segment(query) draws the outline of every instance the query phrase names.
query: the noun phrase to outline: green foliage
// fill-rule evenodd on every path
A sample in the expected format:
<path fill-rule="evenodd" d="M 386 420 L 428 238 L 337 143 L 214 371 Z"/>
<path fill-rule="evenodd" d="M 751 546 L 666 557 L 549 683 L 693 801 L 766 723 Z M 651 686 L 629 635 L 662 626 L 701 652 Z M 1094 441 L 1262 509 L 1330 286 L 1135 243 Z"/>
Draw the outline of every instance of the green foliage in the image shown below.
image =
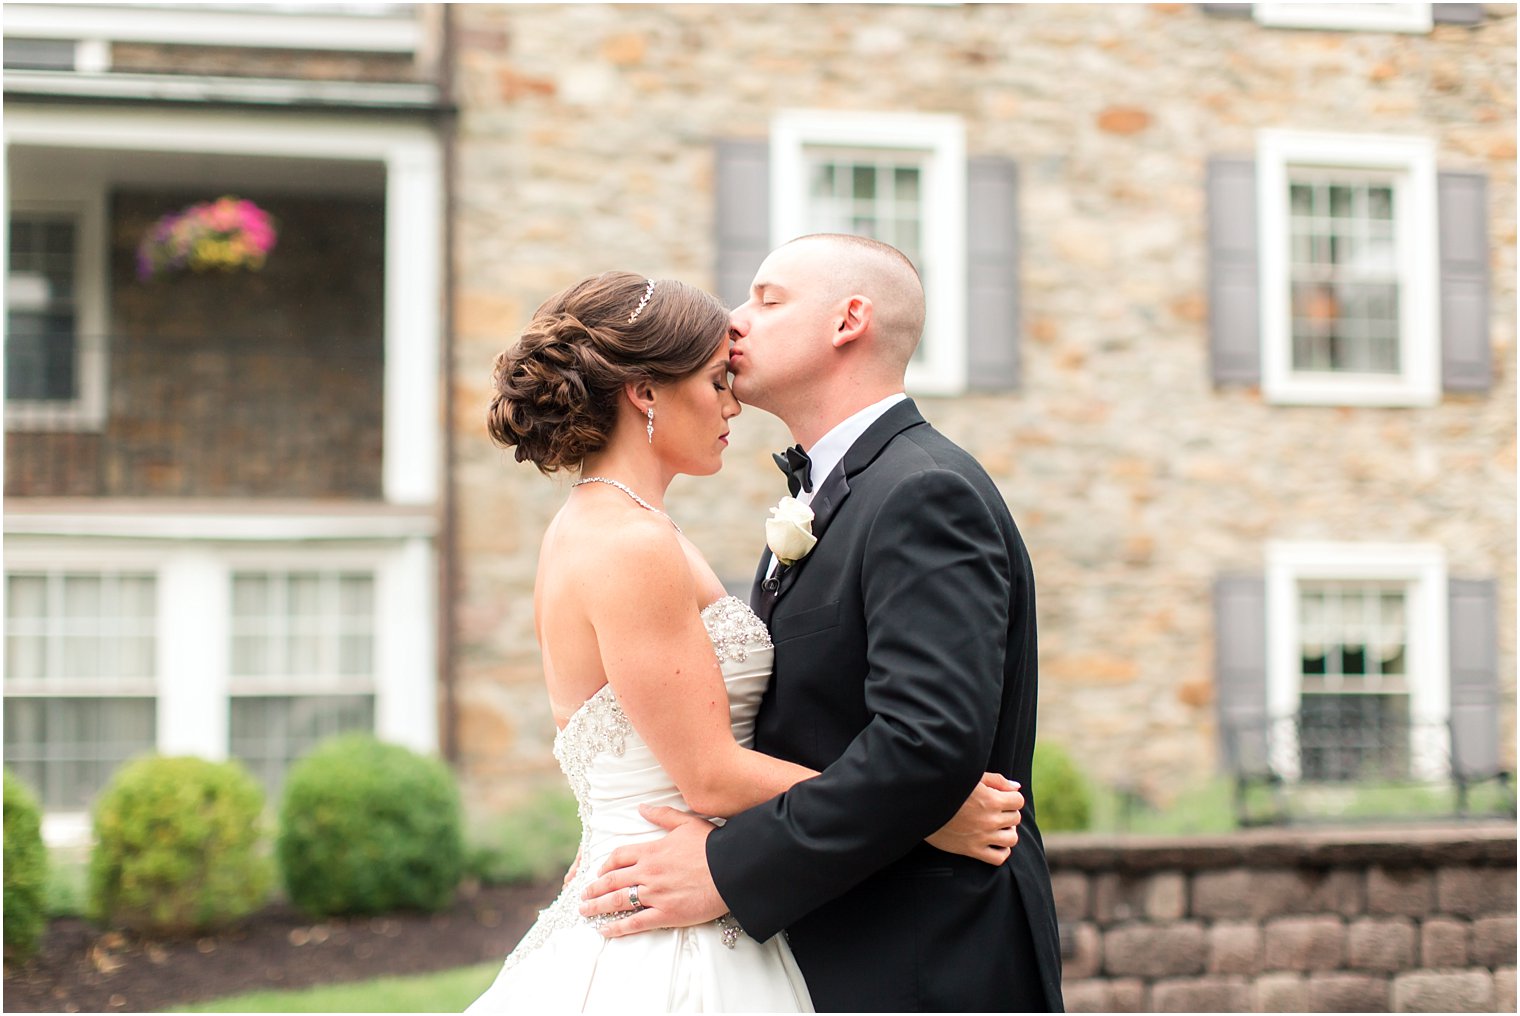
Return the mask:
<path fill-rule="evenodd" d="M 271 881 L 268 859 L 258 850 L 264 794 L 256 780 L 234 761 L 215 763 L 200 758 L 148 756 L 122 767 L 98 799 L 94 812 L 95 846 L 90 859 L 89 888 L 92 914 L 113 926 L 151 933 L 177 934 L 219 926 L 242 917 L 264 904 Z"/>
<path fill-rule="evenodd" d="M 393 977 L 291 990 L 264 990 L 167 1010 L 173 1012 L 363 1013 L 368 1012 L 461 1012 L 484 992 L 501 970 L 500 960 L 488 963 L 425 974 Z"/>
<path fill-rule="evenodd" d="M 460 801 L 451 772 L 442 762 L 378 740 L 368 734 L 348 734 L 326 740 L 290 769 L 285 787 L 276 854 L 290 901 L 314 915 L 379 913 L 401 908 L 436 910 L 448 905 L 463 872 L 463 845 Z"/>
<path fill-rule="evenodd" d="M 539 882 L 563 875 L 574 859 L 579 844 L 580 826 L 574 798 L 566 789 L 542 791 L 483 827 L 473 837 L 466 864 L 467 872 L 482 883 L 492 885 Z"/>
<path fill-rule="evenodd" d="M 1077 831 L 1088 829 L 1091 823 L 1093 795 L 1089 783 L 1063 748 L 1048 742 L 1037 742 L 1032 767 L 1031 782 L 1036 798 L 1036 816 L 1042 832 Z"/>
<path fill-rule="evenodd" d="M 51 850 L 45 896 L 45 907 L 48 918 L 67 917 L 83 917 L 88 915 L 88 851 L 66 848 Z"/>
<path fill-rule="evenodd" d="M 45 926 L 45 888 L 47 877 L 47 853 L 41 835 L 41 811 L 35 798 L 23 783 L 6 768 L 3 778 L 3 885 L 4 949 L 7 957 L 24 958 L 35 950 Z"/>

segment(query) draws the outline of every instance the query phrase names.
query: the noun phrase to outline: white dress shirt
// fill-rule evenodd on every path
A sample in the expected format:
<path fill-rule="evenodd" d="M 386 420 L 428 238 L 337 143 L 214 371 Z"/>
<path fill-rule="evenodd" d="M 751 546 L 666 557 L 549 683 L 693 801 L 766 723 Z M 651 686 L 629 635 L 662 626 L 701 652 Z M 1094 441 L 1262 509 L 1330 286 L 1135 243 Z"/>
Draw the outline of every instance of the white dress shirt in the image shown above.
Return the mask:
<path fill-rule="evenodd" d="M 835 426 L 816 442 L 812 449 L 805 449 L 811 461 L 810 472 L 813 487 L 812 491 L 798 490 L 797 499 L 805 504 L 810 504 L 824 481 L 862 434 L 892 407 L 908 397 L 900 391 L 858 411 Z M 777 561 L 773 556 L 766 577 L 774 576 L 777 567 Z"/>

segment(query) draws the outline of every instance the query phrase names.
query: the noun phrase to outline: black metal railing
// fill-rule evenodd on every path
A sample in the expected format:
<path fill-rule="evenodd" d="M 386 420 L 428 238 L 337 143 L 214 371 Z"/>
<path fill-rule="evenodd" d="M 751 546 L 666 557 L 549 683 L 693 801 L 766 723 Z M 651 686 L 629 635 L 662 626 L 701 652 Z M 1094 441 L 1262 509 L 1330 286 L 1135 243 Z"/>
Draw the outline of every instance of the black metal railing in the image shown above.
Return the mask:
<path fill-rule="evenodd" d="M 1222 742 L 1234 784 L 1234 807 L 1238 825 L 1250 826 L 1339 821 L 1433 819 L 1517 816 L 1513 774 L 1494 759 L 1472 760 L 1461 753 L 1458 733 L 1449 722 L 1410 720 L 1406 702 L 1394 708 L 1371 700 L 1379 696 L 1341 697 L 1339 702 L 1317 702 L 1306 696 L 1303 708 L 1290 716 L 1225 724 Z"/>

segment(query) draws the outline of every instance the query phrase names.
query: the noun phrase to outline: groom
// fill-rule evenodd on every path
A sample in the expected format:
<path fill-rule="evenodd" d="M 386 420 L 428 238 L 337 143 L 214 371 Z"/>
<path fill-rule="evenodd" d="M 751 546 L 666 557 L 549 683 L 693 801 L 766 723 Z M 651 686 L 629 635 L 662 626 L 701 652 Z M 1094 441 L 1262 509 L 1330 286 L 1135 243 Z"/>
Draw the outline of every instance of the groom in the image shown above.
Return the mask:
<path fill-rule="evenodd" d="M 1024 544 L 995 485 L 972 457 L 931 428 L 903 393 L 905 370 L 922 332 L 925 301 L 915 268 L 894 248 L 862 237 L 819 235 L 797 239 L 770 254 L 754 279 L 749 301 L 733 312 L 731 366 L 735 395 L 782 418 L 812 461 L 792 451 L 795 493 L 811 500 L 816 546 L 788 568 L 762 558 L 753 604 L 772 630 L 776 672 L 757 719 L 755 749 L 821 770 L 817 776 L 717 827 L 669 809 L 649 816 L 672 832 L 661 840 L 617 850 L 587 894 L 583 914 L 625 911 L 631 885 L 647 909 L 606 927 L 609 936 L 702 923 L 730 910 L 747 934 L 761 941 L 784 929 L 819 1011 L 1021 1011 L 1061 1009 L 1060 959 L 1055 913 L 1030 782 L 1036 712 L 1036 640 L 1033 574 Z M 941 851 L 923 842 L 954 814 L 984 769 L 1003 773 L 1025 788 L 1018 844 L 1000 867 Z"/>

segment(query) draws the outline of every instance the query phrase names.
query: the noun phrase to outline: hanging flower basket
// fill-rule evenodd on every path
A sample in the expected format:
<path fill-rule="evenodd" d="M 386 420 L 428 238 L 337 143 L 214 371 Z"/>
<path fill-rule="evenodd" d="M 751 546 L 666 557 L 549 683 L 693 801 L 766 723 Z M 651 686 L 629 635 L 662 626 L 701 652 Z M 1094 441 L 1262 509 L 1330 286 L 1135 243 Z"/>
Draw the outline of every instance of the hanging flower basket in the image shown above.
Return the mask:
<path fill-rule="evenodd" d="M 201 272 L 212 271 L 259 270 L 276 243 L 276 229 L 270 215 L 249 200 L 224 196 L 214 201 L 198 203 L 161 217 L 145 233 L 137 249 L 137 274 L 142 280 L 186 270 Z"/>

